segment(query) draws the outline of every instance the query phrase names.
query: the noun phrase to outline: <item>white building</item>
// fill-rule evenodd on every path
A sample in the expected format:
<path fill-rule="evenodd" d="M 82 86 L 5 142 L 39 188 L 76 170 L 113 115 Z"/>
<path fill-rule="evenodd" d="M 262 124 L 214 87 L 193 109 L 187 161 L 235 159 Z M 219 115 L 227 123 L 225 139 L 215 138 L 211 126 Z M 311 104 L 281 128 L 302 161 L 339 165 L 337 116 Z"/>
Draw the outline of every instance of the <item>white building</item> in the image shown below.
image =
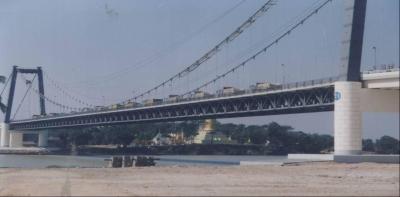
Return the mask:
<path fill-rule="evenodd" d="M 164 136 L 159 132 L 152 140 L 152 144 L 155 145 L 169 145 L 171 144 L 171 140 L 169 136 Z"/>

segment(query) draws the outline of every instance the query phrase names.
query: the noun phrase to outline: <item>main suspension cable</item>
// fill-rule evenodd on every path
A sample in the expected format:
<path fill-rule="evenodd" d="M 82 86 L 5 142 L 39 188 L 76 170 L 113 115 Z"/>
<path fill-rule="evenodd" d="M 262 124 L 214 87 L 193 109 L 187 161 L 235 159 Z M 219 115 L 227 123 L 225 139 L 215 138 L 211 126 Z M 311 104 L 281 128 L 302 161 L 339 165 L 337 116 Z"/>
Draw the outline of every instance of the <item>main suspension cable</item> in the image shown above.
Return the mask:
<path fill-rule="evenodd" d="M 65 105 L 50 98 L 40 93 L 38 89 L 37 89 L 32 86 L 31 88 L 34 92 L 36 94 L 41 98 L 45 100 L 49 103 L 64 109 L 72 110 L 76 110 L 78 111 L 82 109 L 82 108 L 70 106 L 69 105 Z M 24 78 L 26 80 L 23 75 L 22 74 L 22 78 Z"/>
<path fill-rule="evenodd" d="M 180 78 L 190 73 L 195 70 L 208 60 L 212 58 L 216 54 L 220 51 L 223 46 L 231 42 L 240 35 L 248 28 L 259 18 L 266 12 L 275 4 L 276 0 L 269 0 L 259 9 L 251 16 L 230 34 L 226 38 L 221 41 L 215 46 L 201 57 L 189 66 L 184 69 L 161 83 L 150 89 L 134 97 L 123 102 L 134 100 L 141 98 L 147 94 L 147 95 L 155 91 L 159 88 L 164 86 L 168 83 Z"/>
<path fill-rule="evenodd" d="M 50 81 L 51 85 L 53 85 L 56 89 L 62 93 L 67 97 L 78 103 L 79 103 L 88 107 L 95 107 L 95 105 L 91 104 L 76 97 L 72 95 L 65 90 L 67 88 L 62 88 L 60 84 L 59 86 L 60 83 L 58 83 L 50 77 L 46 74 L 48 73 L 43 72 L 45 77 Z"/>
<path fill-rule="evenodd" d="M 182 97 L 189 95 L 191 95 L 202 88 L 203 88 L 219 80 L 232 73 L 240 67 L 244 66 L 249 62 L 253 60 L 261 54 L 267 51 L 267 49 L 268 49 L 275 44 L 276 44 L 283 38 L 287 36 L 294 30 L 298 27 L 302 25 L 310 18 L 314 15 L 318 13 L 318 11 L 322 8 L 327 4 L 333 0 L 327 0 L 323 2 L 323 3 L 313 10 L 303 18 L 293 25 L 287 30 L 277 38 L 275 39 L 265 47 L 260 50 L 256 53 L 242 62 L 221 75 L 219 75 L 211 80 L 192 90 L 180 95 Z"/>
<path fill-rule="evenodd" d="M 174 43 L 169 47 L 141 60 L 133 65 L 129 66 L 126 67 L 112 73 L 97 77 L 98 79 L 82 81 L 81 83 L 85 83 L 90 84 L 95 83 L 99 80 L 103 81 L 107 80 L 111 80 L 121 75 L 126 74 L 129 70 L 133 69 L 137 69 L 144 66 L 154 62 L 162 58 L 170 55 L 172 51 L 175 51 L 181 47 L 181 46 L 189 41 L 199 34 L 205 31 L 207 28 L 216 23 L 229 14 L 242 4 L 248 0 L 242 0 L 221 14 L 192 33 L 182 40 L 179 41 Z"/>
<path fill-rule="evenodd" d="M 7 79 L 5 84 L 4 85 L 4 86 L 0 94 L 0 98 L 1 96 L 5 90 L 9 82 L 12 75 L 12 72 Z"/>

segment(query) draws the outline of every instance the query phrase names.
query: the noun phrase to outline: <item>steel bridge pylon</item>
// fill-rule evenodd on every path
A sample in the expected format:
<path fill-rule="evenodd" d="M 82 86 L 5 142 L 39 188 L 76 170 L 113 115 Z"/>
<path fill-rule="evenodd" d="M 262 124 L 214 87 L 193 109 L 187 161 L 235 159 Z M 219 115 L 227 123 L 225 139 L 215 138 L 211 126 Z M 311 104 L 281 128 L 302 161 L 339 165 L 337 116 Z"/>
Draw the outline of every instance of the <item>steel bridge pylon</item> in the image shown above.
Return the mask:
<path fill-rule="evenodd" d="M 10 78 L 10 85 L 8 97 L 7 104 L 0 103 L 2 107 L 1 110 L 5 115 L 3 122 L 0 123 L 0 147 L 23 147 L 23 132 L 14 131 L 10 132 L 9 128 L 9 124 L 11 119 L 11 115 L 15 92 L 16 84 L 18 73 L 25 74 L 36 74 L 38 78 L 39 99 L 40 113 L 42 115 L 46 115 L 45 102 L 44 93 L 43 72 L 41 67 L 37 67 L 36 69 L 30 69 L 20 68 L 17 66 L 13 66 L 12 72 Z M 42 130 L 39 134 L 39 146 L 47 146 L 47 132 L 42 132 Z"/>
<path fill-rule="evenodd" d="M 334 118 L 334 150 L 335 154 L 342 155 L 360 154 L 362 149 L 362 115 L 360 105 L 361 75 L 360 71 L 363 40 L 366 9 L 367 0 L 351 0 L 349 1 L 345 1 L 345 12 L 344 31 L 342 43 L 342 52 L 340 72 L 341 81 L 335 83 L 335 95 Z"/>

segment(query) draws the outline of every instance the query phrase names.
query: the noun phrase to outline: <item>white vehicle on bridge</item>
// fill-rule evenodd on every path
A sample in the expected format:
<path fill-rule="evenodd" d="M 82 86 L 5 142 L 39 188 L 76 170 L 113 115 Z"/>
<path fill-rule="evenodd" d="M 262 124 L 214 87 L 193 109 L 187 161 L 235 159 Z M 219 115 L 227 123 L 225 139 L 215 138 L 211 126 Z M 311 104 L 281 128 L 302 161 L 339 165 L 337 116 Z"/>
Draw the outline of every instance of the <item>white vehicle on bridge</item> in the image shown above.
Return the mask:
<path fill-rule="evenodd" d="M 195 100 L 196 99 L 209 98 L 213 97 L 213 94 L 207 93 L 209 92 L 202 91 L 198 90 L 200 91 L 196 91 L 194 95 Z"/>
<path fill-rule="evenodd" d="M 168 99 L 167 97 L 165 101 L 167 103 L 174 103 L 179 101 L 180 100 L 180 96 L 178 95 L 169 95 Z"/>
<path fill-rule="evenodd" d="M 42 115 L 35 114 L 31 116 L 33 117 L 31 118 L 35 119 L 43 117 Z"/>
<path fill-rule="evenodd" d="M 237 88 L 229 86 L 224 86 L 222 90 L 218 90 L 217 92 L 218 96 L 229 96 L 243 94 L 245 93 L 245 90 L 241 90 Z"/>
<path fill-rule="evenodd" d="M 95 111 L 102 111 L 108 109 L 106 107 L 102 106 L 95 106 L 94 110 L 95 108 Z"/>
<path fill-rule="evenodd" d="M 258 92 L 270 90 L 274 90 L 282 88 L 282 85 L 278 84 L 274 84 L 269 82 L 257 82 L 256 85 L 254 85 L 250 86 L 251 91 L 254 92 Z"/>
<path fill-rule="evenodd" d="M 113 109 L 111 110 L 119 109 L 123 108 L 123 105 L 121 104 L 114 104 L 110 106 L 109 105 L 108 109 Z"/>
<path fill-rule="evenodd" d="M 90 112 L 94 111 L 94 109 L 87 107 L 83 108 L 82 108 L 81 112 Z"/>
<path fill-rule="evenodd" d="M 141 103 L 129 101 L 130 102 L 128 102 L 124 104 L 123 105 L 124 108 L 130 108 L 139 107 L 143 105 Z"/>
<path fill-rule="evenodd" d="M 154 99 L 147 99 L 143 101 L 144 106 L 149 106 L 161 104 L 163 101 L 162 99 L 156 99 L 152 98 Z"/>
<path fill-rule="evenodd" d="M 56 116 L 61 115 L 61 113 L 49 113 L 48 116 Z"/>

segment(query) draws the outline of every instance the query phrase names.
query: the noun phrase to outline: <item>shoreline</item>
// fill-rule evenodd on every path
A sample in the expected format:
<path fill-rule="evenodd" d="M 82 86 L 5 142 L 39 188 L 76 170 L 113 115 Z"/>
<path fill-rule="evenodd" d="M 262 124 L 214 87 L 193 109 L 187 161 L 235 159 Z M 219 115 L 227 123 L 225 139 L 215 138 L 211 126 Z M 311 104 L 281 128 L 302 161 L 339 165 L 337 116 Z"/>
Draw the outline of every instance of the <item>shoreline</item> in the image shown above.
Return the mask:
<path fill-rule="evenodd" d="M 244 145 L 234 144 L 182 144 L 178 145 L 160 145 L 138 146 L 119 147 L 115 145 L 84 145 L 76 147 L 63 148 L 55 147 L 49 148 L 31 147 L 9 148 L 0 148 L 0 154 L 35 154 L 58 155 L 84 155 L 88 156 L 105 155 L 280 155 L 286 155 L 286 152 L 273 152 L 263 145 L 254 145 L 248 144 Z"/>
<path fill-rule="evenodd" d="M 156 163 L 158 166 L 185 165 L 253 165 L 255 164 L 260 165 L 267 164 L 280 165 L 287 162 L 294 162 L 300 160 L 288 160 L 287 156 L 265 156 L 243 155 L 239 156 L 221 155 L 143 155 L 141 156 L 151 157 L 157 160 Z M 109 165 L 109 159 L 115 155 L 86 156 L 87 155 L 79 156 L 53 155 L 0 155 L 0 161 L 5 161 L 5 164 L 0 164 L 0 166 L 6 167 L 37 168 L 48 168 L 48 166 L 56 166 L 62 168 L 74 166 L 77 167 L 103 167 Z"/>
<path fill-rule="evenodd" d="M 44 155 L 49 154 L 51 153 L 51 149 L 45 148 L 33 147 L 29 147 L 13 148 L 1 147 L 0 150 L 0 155 Z"/>

